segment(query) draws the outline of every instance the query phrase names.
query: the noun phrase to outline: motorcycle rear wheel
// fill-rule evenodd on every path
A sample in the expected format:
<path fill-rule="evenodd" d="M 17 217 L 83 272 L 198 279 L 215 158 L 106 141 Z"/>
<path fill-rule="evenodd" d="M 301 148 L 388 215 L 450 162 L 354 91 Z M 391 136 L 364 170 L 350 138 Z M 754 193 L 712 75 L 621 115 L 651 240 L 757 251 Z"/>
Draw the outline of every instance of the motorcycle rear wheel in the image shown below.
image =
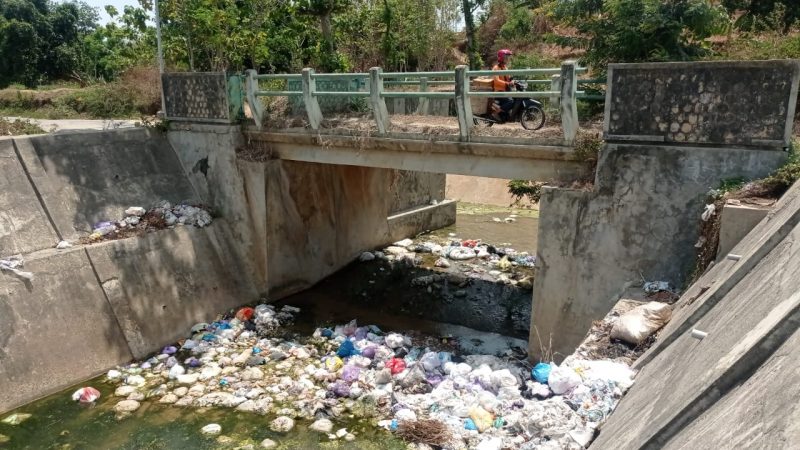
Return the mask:
<path fill-rule="evenodd" d="M 538 106 L 530 106 L 524 110 L 520 116 L 520 125 L 527 130 L 533 131 L 542 128 L 545 122 L 546 118 L 544 111 Z"/>

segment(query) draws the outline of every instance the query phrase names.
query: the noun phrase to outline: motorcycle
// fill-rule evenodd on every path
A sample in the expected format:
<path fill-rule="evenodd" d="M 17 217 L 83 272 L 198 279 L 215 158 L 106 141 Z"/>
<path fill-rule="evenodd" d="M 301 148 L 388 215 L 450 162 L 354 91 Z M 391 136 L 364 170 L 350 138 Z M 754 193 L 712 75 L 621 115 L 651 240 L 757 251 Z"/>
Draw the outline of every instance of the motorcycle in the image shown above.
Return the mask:
<path fill-rule="evenodd" d="M 494 115 L 488 110 L 485 114 L 474 115 L 473 120 L 475 125 L 483 125 L 490 127 L 495 124 L 501 124 L 515 121 L 519 121 L 522 127 L 531 131 L 540 129 L 544 124 L 546 118 L 542 103 L 536 99 L 519 97 L 514 97 L 512 106 L 508 112 L 500 112 L 499 117 Z M 528 86 L 526 82 L 514 81 L 514 86 L 517 91 L 522 92 L 526 91 Z M 498 102 L 495 100 L 492 106 L 499 108 Z"/>

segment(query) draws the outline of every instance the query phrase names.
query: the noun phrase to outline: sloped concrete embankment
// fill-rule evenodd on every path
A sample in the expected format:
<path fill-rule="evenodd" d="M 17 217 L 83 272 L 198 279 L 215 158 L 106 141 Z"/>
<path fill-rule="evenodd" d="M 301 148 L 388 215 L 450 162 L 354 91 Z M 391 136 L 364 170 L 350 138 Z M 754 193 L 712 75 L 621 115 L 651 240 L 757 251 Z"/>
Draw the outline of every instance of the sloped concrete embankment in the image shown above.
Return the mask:
<path fill-rule="evenodd" d="M 133 238 L 58 251 L 53 248 L 60 239 L 73 240 L 87 234 L 97 220 L 116 219 L 130 205 L 152 205 L 161 200 L 198 202 L 199 198 L 184 175 L 179 161 L 164 137 L 143 129 L 1 140 L 0 145 L 5 184 L 0 208 L 3 226 L 0 230 L 0 255 L 23 254 L 26 270 L 35 274 L 30 283 L 6 273 L 0 274 L 0 384 L 9 387 L 0 400 L 0 411 L 4 411 L 87 378 L 134 357 L 140 357 L 180 337 L 180 331 L 218 311 L 252 300 L 257 292 L 234 268 L 237 261 L 226 245 L 228 225 L 220 219 L 206 229 L 180 228 L 152 233 L 141 239 Z"/>
<path fill-rule="evenodd" d="M 0 386 L 11 386 L 0 399 L 2 412 L 96 375 L 117 364 L 143 356 L 182 336 L 183 331 L 219 312 L 252 301 L 267 292 L 272 299 L 304 289 L 347 264 L 363 250 L 387 244 L 396 238 L 397 229 L 387 220 L 393 208 L 408 207 L 418 202 L 442 196 L 436 180 L 411 177 L 398 180 L 391 171 L 275 161 L 253 162 L 237 160 L 235 150 L 240 136 L 230 126 L 210 132 L 171 136 L 179 152 L 162 133 L 140 129 L 0 139 L 0 257 L 21 253 L 34 277 L 31 283 L 2 272 L 0 281 Z M 162 200 L 210 204 L 220 216 L 207 228 L 180 227 L 131 238 L 56 251 L 53 247 L 61 239 L 74 240 L 89 233 L 97 220 L 116 220 L 129 205 L 151 206 Z M 420 221 L 402 231 L 414 234 L 432 222 Z M 445 212 L 445 220 L 454 220 L 454 204 L 439 206 Z M 402 191 L 411 187 L 413 197 Z"/>
<path fill-rule="evenodd" d="M 673 319 L 661 333 L 658 342 L 635 363 L 640 371 L 633 386 L 604 427 L 592 447 L 597 449 L 684 448 L 793 448 L 800 437 L 797 400 L 800 393 L 800 361 L 797 356 L 800 344 L 800 184 L 796 184 L 780 201 L 775 209 L 764 219 L 722 260 L 708 271 L 684 293 L 676 305 Z M 690 336 L 694 328 L 707 334 L 701 341 Z"/>

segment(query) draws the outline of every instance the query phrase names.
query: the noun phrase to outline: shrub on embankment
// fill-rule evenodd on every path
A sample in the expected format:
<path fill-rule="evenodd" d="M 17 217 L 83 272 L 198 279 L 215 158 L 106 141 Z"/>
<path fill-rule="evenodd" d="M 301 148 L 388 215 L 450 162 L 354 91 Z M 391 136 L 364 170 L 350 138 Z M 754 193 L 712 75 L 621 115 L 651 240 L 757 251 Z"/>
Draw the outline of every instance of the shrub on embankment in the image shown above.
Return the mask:
<path fill-rule="evenodd" d="M 83 88 L 61 87 L 55 89 L 29 90 L 11 88 L 0 91 L 0 115 L 55 119 L 66 118 L 93 118 L 97 119 L 118 118 L 126 118 L 155 115 L 160 106 L 160 91 L 157 69 L 148 67 L 135 67 L 125 72 L 117 82 L 91 85 Z"/>

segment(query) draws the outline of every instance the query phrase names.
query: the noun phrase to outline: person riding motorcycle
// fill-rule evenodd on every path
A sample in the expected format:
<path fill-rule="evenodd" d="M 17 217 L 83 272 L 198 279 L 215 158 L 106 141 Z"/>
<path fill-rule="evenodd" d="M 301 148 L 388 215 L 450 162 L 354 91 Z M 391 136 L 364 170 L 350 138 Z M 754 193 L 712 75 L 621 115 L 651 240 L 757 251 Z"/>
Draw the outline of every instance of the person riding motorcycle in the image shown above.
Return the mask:
<path fill-rule="evenodd" d="M 514 83 L 511 76 L 507 75 L 498 75 L 493 78 L 492 88 L 496 92 L 505 92 L 510 91 L 514 88 Z M 508 49 L 500 49 L 497 54 L 497 62 L 492 69 L 493 71 L 502 70 L 507 70 L 514 52 Z M 508 120 L 509 116 L 509 112 L 513 106 L 514 102 L 512 98 L 503 97 L 493 99 L 498 103 L 500 109 L 498 118 L 504 120 Z"/>

